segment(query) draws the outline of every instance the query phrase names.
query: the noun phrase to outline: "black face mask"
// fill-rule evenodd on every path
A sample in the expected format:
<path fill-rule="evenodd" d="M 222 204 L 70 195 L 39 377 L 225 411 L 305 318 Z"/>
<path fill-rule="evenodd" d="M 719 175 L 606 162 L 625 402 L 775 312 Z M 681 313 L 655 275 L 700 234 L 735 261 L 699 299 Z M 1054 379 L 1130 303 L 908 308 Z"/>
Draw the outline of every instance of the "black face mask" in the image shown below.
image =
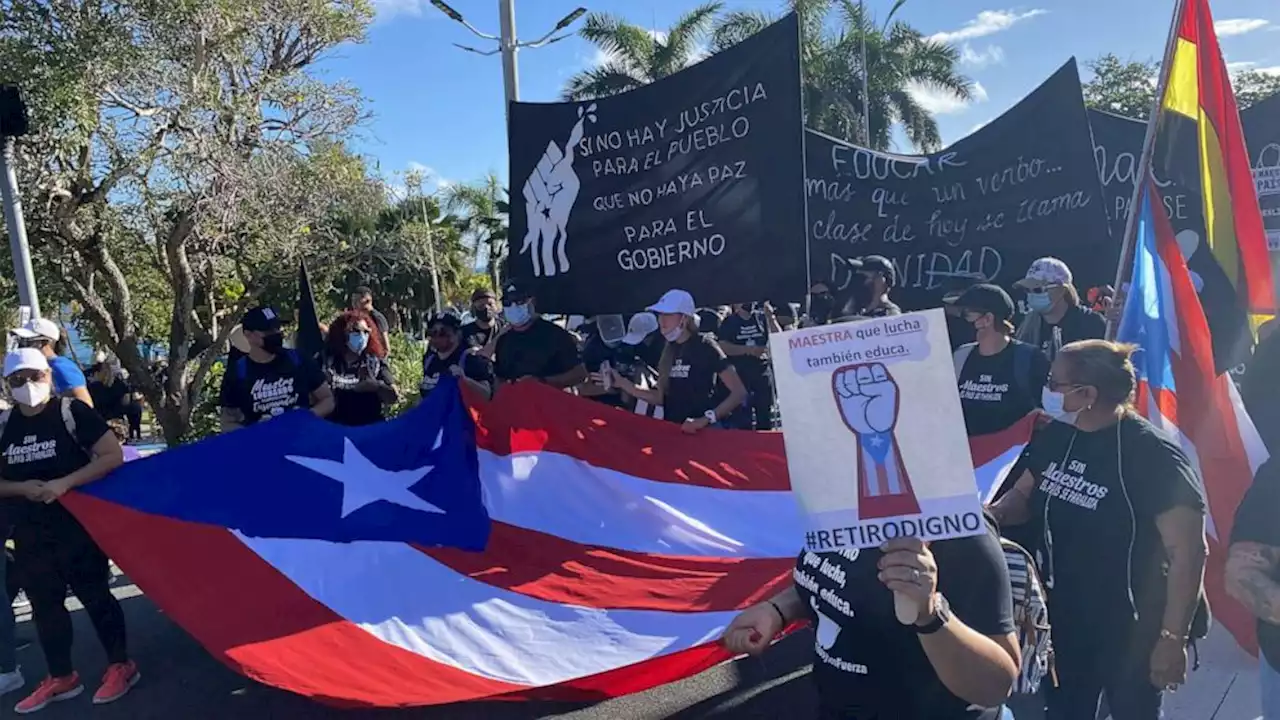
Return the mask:
<path fill-rule="evenodd" d="M 485 322 L 488 322 L 492 320 L 494 316 L 494 312 L 491 307 L 485 306 L 486 307 L 478 308 L 473 310 L 473 315 L 475 319 Z"/>
<path fill-rule="evenodd" d="M 819 323 L 824 323 L 829 319 L 834 303 L 833 297 L 828 293 L 819 293 L 809 295 L 809 313 L 812 320 Z"/>
<path fill-rule="evenodd" d="M 869 278 L 860 283 L 854 283 L 851 289 L 853 298 L 859 309 L 864 309 L 870 304 L 874 297 L 874 289 L 873 281 Z"/>
<path fill-rule="evenodd" d="M 282 333 L 277 332 L 263 336 L 263 348 L 267 353 L 277 354 L 284 349 L 284 337 Z"/>

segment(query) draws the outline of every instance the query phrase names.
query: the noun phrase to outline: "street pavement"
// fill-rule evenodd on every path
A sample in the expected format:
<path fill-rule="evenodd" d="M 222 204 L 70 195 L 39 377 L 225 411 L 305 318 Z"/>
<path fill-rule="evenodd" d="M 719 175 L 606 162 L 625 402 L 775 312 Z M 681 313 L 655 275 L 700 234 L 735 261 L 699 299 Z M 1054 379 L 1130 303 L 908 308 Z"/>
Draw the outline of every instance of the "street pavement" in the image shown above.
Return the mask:
<path fill-rule="evenodd" d="M 805 631 L 782 642 L 762 660 L 748 659 L 716 668 L 682 682 L 660 687 L 647 693 L 591 705 L 509 702 L 494 702 L 402 710 L 335 710 L 245 679 L 216 661 L 123 577 L 118 577 L 115 592 L 122 600 L 128 622 L 130 650 L 144 677 L 122 701 L 94 708 L 90 701 L 106 662 L 86 615 L 73 600 L 77 667 L 87 685 L 83 696 L 51 707 L 33 716 L 46 720 L 258 720 L 456 720 L 480 718 L 487 720 L 531 720 L 535 718 L 562 718 L 574 720 L 636 720 L 722 718 L 811 718 L 815 704 L 806 663 L 811 655 L 811 636 Z M 44 674 L 44 663 L 37 644 L 18 653 L 30 689 Z M 23 695 L 18 691 L 0 699 L 0 717 L 13 717 L 12 707 Z M 34 640 L 34 628 L 19 607 L 19 636 Z"/>

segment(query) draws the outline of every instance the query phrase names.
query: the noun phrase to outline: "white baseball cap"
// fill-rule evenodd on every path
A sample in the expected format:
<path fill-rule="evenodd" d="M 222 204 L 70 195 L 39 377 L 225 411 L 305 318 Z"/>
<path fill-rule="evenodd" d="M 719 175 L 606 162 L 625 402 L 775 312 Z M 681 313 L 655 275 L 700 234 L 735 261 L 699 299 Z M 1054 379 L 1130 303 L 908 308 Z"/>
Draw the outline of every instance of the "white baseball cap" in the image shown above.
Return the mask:
<path fill-rule="evenodd" d="M 622 339 L 623 343 L 629 345 L 640 345 L 648 335 L 658 329 L 659 325 L 656 317 L 650 312 L 642 312 L 633 315 L 628 324 L 627 332 Z"/>
<path fill-rule="evenodd" d="M 56 342 L 61 336 L 61 332 L 57 324 L 50 320 L 42 318 L 38 318 L 30 321 L 21 327 L 10 331 L 19 338 L 26 339 L 44 338 Z"/>
<path fill-rule="evenodd" d="M 1025 277 L 1015 283 L 1015 287 L 1028 288 L 1035 288 L 1071 285 L 1073 281 L 1072 273 L 1067 264 L 1059 259 L 1051 257 L 1044 257 L 1034 261 L 1028 270 Z"/>
<path fill-rule="evenodd" d="M 678 289 L 673 289 L 668 291 L 660 298 L 658 302 L 646 308 L 650 312 L 662 314 L 679 314 L 691 317 L 697 317 L 697 309 L 692 295 L 686 291 Z"/>
<path fill-rule="evenodd" d="M 3 371 L 6 378 L 22 370 L 34 370 L 42 372 L 48 371 L 50 367 L 46 358 L 40 350 L 33 348 L 22 348 L 6 354 Z"/>

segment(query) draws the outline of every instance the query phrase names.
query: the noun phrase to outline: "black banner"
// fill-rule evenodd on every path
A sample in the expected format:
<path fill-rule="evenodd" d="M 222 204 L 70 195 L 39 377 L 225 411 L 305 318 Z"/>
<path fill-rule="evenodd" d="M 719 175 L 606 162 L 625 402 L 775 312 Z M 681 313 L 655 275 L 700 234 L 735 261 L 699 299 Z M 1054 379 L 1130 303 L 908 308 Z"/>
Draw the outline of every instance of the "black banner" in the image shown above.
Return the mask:
<path fill-rule="evenodd" d="M 701 305 L 803 296 L 806 289 L 805 212 L 798 21 L 793 14 L 738 45 L 679 73 L 622 95 L 582 103 L 512 104 L 510 112 L 510 177 L 517 197 L 512 199 L 510 275 L 533 284 L 541 312 L 591 314 L 636 312 L 673 287 L 690 291 Z"/>
<path fill-rule="evenodd" d="M 840 290 L 852 279 L 845 259 L 877 253 L 894 261 L 900 281 L 892 296 L 907 310 L 939 305 L 946 277 L 977 275 L 1006 287 L 1022 277 L 1035 258 L 1052 254 L 1070 264 L 1081 287 L 1112 280 L 1116 267 L 1101 189 L 1091 155 L 1090 133 L 1074 58 L 1008 112 L 940 153 L 924 156 L 889 155 L 860 148 L 811 132 L 806 136 L 812 273 Z"/>
<path fill-rule="evenodd" d="M 1267 236 L 1268 246 L 1272 253 L 1280 253 L 1280 93 L 1252 106 L 1241 113 L 1241 120 L 1252 164 L 1254 178 Z"/>

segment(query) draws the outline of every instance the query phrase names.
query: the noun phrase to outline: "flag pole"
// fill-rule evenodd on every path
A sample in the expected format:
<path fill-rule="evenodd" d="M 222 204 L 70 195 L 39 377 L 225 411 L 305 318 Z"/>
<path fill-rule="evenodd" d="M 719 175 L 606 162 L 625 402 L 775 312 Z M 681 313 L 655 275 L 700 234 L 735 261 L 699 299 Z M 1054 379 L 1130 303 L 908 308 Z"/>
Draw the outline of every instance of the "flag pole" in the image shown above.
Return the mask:
<path fill-rule="evenodd" d="M 1188 0 L 1176 0 L 1174 12 L 1160 70 L 1155 96 L 1149 116 L 1141 156 L 1134 178 L 1134 188 L 1129 206 L 1122 246 L 1114 287 L 1119 296 L 1124 282 L 1130 274 L 1137 229 L 1137 221 L 1140 210 L 1139 205 L 1152 164 L 1160 112 L 1168 87 L 1172 64 L 1177 45 L 1178 33 Z M 1114 339 L 1119 324 L 1108 320 L 1106 334 L 1107 339 Z"/>

